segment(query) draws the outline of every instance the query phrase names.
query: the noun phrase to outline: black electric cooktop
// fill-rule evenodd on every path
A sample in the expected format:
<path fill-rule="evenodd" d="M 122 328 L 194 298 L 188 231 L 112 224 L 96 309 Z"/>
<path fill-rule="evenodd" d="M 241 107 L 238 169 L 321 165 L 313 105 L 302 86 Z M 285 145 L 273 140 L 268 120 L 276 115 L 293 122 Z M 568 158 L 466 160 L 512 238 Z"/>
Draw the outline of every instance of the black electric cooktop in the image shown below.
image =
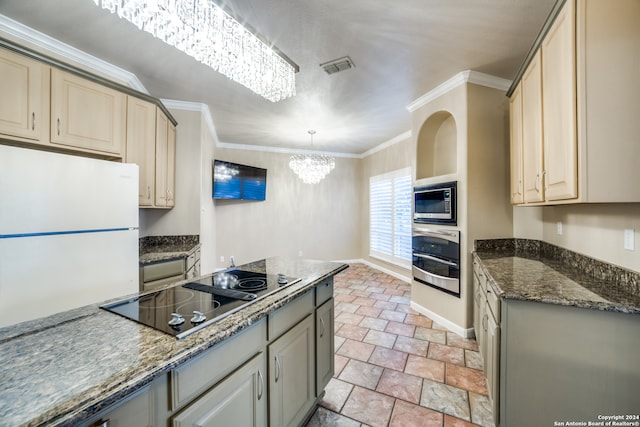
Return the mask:
<path fill-rule="evenodd" d="M 107 304 L 100 307 L 106 310 L 172 335 L 180 339 L 225 317 L 252 303 L 300 280 L 282 275 L 275 275 L 234 269 L 203 277 L 196 281 L 140 295 L 136 297 Z"/>

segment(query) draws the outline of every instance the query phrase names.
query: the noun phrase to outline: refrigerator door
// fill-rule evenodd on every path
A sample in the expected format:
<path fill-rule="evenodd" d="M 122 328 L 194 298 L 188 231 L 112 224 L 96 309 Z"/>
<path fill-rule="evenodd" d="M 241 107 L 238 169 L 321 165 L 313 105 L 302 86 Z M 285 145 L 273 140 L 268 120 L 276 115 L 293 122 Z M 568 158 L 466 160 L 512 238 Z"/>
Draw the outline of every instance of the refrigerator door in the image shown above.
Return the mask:
<path fill-rule="evenodd" d="M 138 167 L 133 165 L 0 145 L 0 327 L 45 316 L 89 304 L 138 292 L 138 207 L 137 203 Z"/>

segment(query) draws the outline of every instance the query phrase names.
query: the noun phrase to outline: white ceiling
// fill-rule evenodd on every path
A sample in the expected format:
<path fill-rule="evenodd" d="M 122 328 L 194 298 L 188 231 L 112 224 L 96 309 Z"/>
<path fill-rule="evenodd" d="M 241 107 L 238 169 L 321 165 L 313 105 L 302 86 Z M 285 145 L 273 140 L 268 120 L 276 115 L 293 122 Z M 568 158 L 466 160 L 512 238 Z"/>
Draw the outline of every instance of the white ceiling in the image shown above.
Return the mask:
<path fill-rule="evenodd" d="M 93 0 L 0 0 L 0 13 L 54 38 L 135 74 L 151 95 L 160 98 L 204 103 L 209 106 L 220 142 L 292 149 L 311 149 L 307 130 L 315 129 L 313 149 L 339 153 L 360 154 L 411 129 L 410 115 L 406 106 L 462 70 L 473 70 L 512 80 L 556 0 L 394 0 L 217 0 L 223 6 L 269 40 L 301 67 L 296 79 L 297 96 L 287 100 L 271 103 L 106 11 L 96 7 Z M 328 76 L 318 64 L 349 55 L 357 67 Z"/>

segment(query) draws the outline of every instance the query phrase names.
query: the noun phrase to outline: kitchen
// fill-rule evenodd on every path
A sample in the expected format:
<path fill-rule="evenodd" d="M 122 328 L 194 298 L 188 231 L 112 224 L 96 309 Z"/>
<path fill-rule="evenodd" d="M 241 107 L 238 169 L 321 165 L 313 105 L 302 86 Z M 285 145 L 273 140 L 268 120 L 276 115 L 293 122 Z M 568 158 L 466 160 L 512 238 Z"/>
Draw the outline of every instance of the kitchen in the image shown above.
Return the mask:
<path fill-rule="evenodd" d="M 210 115 L 207 105 L 191 102 L 163 101 L 177 122 L 178 139 L 176 161 L 176 206 L 170 210 L 143 209 L 140 213 L 140 237 L 170 235 L 200 235 L 202 272 L 210 272 L 228 266 L 232 255 L 238 265 L 264 258 L 266 254 L 332 260 L 364 260 L 392 274 L 411 280 L 410 272 L 368 255 L 369 241 L 368 185 L 370 177 L 409 166 L 416 170 L 415 141 L 420 127 L 409 123 L 390 134 L 383 143 L 362 153 L 336 156 L 336 168 L 311 191 L 288 170 L 289 154 L 276 149 L 258 150 L 248 142 L 243 145 L 221 142 L 215 132 L 224 120 L 234 123 L 239 119 L 226 116 L 224 111 L 217 112 L 218 116 Z M 632 203 L 616 203 L 513 207 L 511 234 L 484 237 L 511 237 L 544 241 L 636 272 L 640 270 L 640 262 L 636 251 L 624 249 L 624 230 L 638 230 L 640 223 L 637 200 Z M 258 203 L 214 202 L 210 196 L 211 162 L 215 158 L 268 168 L 267 201 Z M 458 69 L 440 77 L 408 100 L 414 100 L 462 70 Z M 525 43 L 526 51 L 551 7 L 550 1 Z M 185 99 L 177 89 L 162 98 Z M 299 130 L 298 138 L 308 140 L 305 127 Z M 470 321 L 458 322 L 463 330 L 470 328 Z M 316 144 L 320 143 L 321 130 L 317 129 Z M 233 105 L 234 101 L 222 94 L 223 100 Z M 521 62 L 526 52 L 523 51 L 516 62 Z M 346 72 L 358 72 L 358 61 L 354 58 L 357 68 Z M 162 63 L 166 67 L 171 68 L 171 63 Z M 291 224 L 298 224 L 292 231 Z M 411 116 L 403 111 L 407 119 Z"/>

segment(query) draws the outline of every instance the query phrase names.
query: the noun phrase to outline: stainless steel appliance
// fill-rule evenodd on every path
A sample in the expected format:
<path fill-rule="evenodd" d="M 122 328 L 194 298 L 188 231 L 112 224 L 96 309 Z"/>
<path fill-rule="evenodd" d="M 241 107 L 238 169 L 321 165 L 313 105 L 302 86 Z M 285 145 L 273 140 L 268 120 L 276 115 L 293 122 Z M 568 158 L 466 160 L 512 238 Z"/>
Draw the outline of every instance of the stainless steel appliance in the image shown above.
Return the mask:
<path fill-rule="evenodd" d="M 421 228 L 414 228 L 412 235 L 412 271 L 414 280 L 418 282 L 435 288 L 460 298 L 460 232 L 456 230 L 445 230 Z"/>
<path fill-rule="evenodd" d="M 172 335 L 180 339 L 217 321 L 245 307 L 250 304 L 300 280 L 279 274 L 270 274 L 234 269 L 202 277 L 195 281 L 144 294 L 104 305 L 101 308 Z"/>
<path fill-rule="evenodd" d="M 426 224 L 442 224 L 457 225 L 456 208 L 456 202 L 457 182 L 447 182 L 428 186 L 414 187 L 414 222 Z"/>

